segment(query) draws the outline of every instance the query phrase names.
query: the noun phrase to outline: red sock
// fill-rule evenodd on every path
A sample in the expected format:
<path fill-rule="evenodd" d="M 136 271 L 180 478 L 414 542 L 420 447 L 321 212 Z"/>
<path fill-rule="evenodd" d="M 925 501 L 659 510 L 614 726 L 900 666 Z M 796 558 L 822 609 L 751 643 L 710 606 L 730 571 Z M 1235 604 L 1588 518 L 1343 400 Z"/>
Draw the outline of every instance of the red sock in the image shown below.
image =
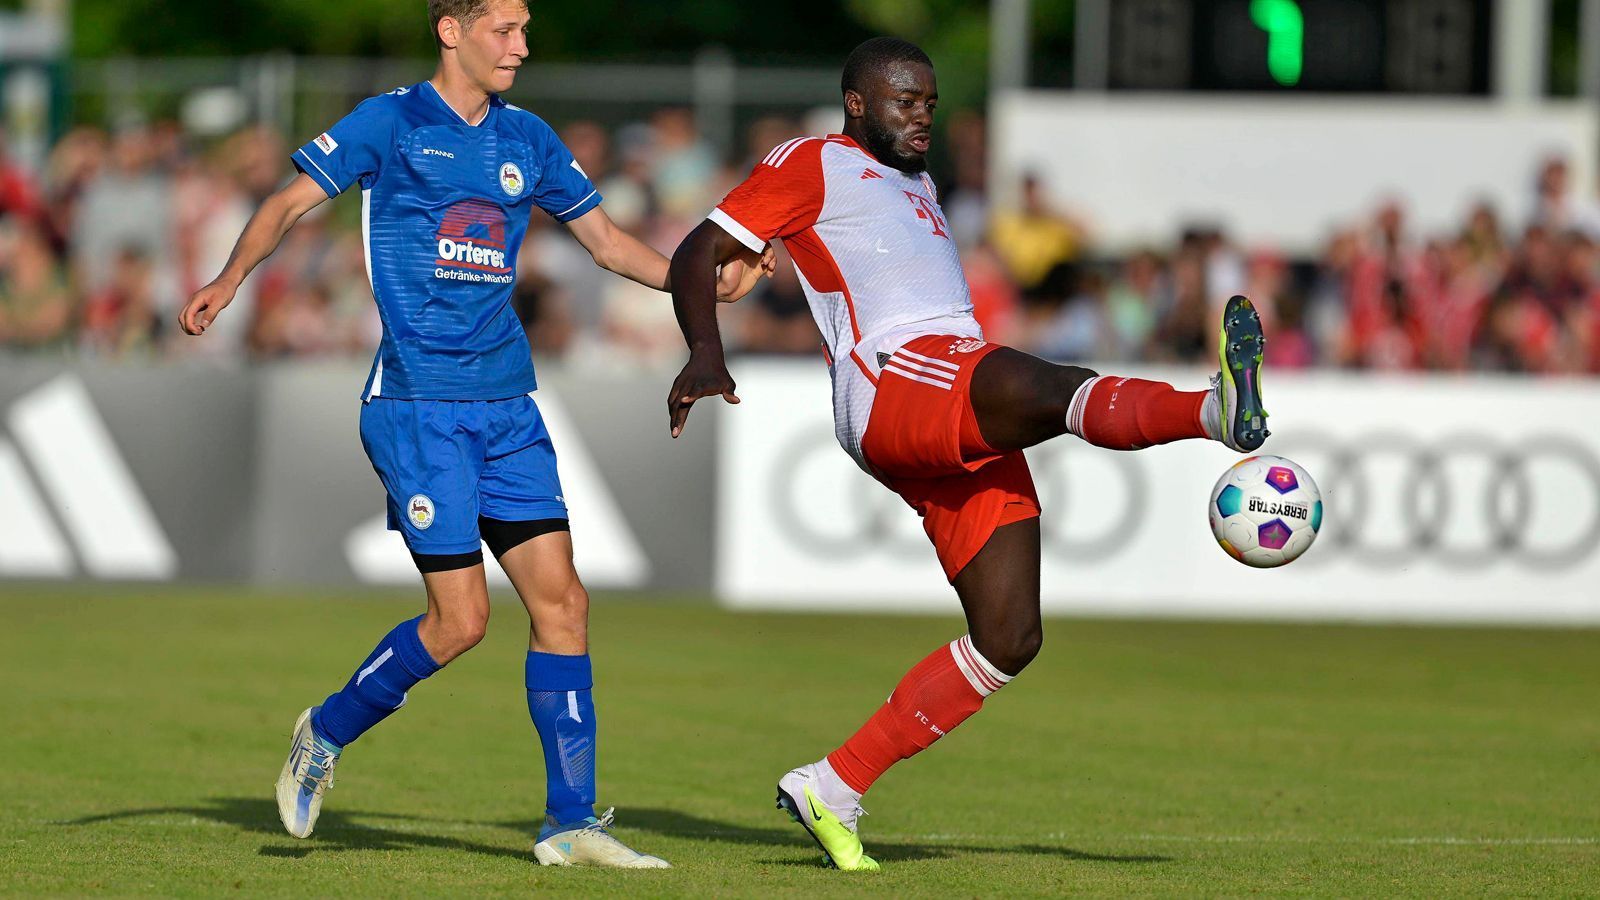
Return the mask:
<path fill-rule="evenodd" d="M 1068 430 L 1094 445 L 1114 450 L 1134 450 L 1184 439 L 1209 437 L 1202 422 L 1201 410 L 1210 391 L 1180 392 L 1167 383 L 1111 376 L 1099 376 L 1082 385 L 1074 396 L 1068 415 Z"/>
<path fill-rule="evenodd" d="M 893 764 L 919 753 L 980 709 L 984 698 L 1012 679 L 988 663 L 973 647 L 967 635 L 927 656 L 904 676 L 888 700 L 850 739 L 828 756 L 829 763 L 850 788 L 862 794 Z"/>

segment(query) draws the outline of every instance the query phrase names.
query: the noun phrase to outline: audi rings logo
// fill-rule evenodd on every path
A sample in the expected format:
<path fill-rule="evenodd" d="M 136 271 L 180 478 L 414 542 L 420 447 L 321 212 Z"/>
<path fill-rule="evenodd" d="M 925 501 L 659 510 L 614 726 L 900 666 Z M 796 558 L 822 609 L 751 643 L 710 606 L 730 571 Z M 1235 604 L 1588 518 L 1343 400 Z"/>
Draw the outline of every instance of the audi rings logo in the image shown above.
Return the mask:
<path fill-rule="evenodd" d="M 1322 434 L 1301 431 L 1272 441 L 1267 450 L 1302 462 L 1318 481 L 1327 508 L 1326 524 L 1314 550 L 1296 565 L 1301 569 L 1339 563 L 1392 572 L 1425 561 L 1461 572 L 1507 564 L 1543 570 L 1563 570 L 1584 564 L 1600 552 L 1600 458 L 1594 447 L 1562 435 L 1531 435 L 1506 439 L 1479 432 L 1459 432 L 1429 439 L 1398 432 Z M 1153 497 L 1148 467 L 1168 463 L 1138 454 L 1108 453 L 1065 438 L 1028 451 L 1044 514 L 1041 525 L 1044 554 L 1053 559 L 1081 563 L 1111 560 L 1136 543 L 1155 517 L 1202 526 L 1206 477 L 1196 477 L 1193 495 Z M 899 497 L 859 472 L 837 445 L 830 429 L 820 427 L 800 433 L 778 452 L 768 500 L 777 525 L 799 546 L 817 557 L 845 561 L 873 554 L 916 559 L 932 558 L 932 551 L 916 517 Z"/>
<path fill-rule="evenodd" d="M 817 557 L 844 560 L 871 554 L 887 554 L 896 558 L 931 559 L 934 554 L 915 514 L 900 497 L 861 472 L 837 442 L 830 427 L 803 431 L 781 449 L 774 463 L 768 503 L 779 526 L 798 545 Z M 1130 454 L 1112 454 L 1062 440 L 1030 450 L 1029 457 L 1044 514 L 1040 525 L 1044 554 L 1067 561 L 1093 561 L 1115 555 L 1134 536 L 1150 512 L 1150 492 L 1144 469 Z M 1096 485 L 1096 509 L 1084 509 L 1078 496 L 1091 479 Z"/>
<path fill-rule="evenodd" d="M 1508 440 L 1477 432 L 1457 432 L 1426 440 L 1399 431 L 1352 435 L 1298 433 L 1272 445 L 1271 451 L 1300 461 L 1312 472 L 1324 494 L 1327 526 L 1306 560 L 1355 559 L 1369 567 L 1397 569 L 1424 558 L 1458 570 L 1474 570 L 1508 562 L 1535 569 L 1558 570 L 1582 565 L 1600 549 L 1600 460 L 1594 448 L 1562 435 L 1529 435 Z"/>

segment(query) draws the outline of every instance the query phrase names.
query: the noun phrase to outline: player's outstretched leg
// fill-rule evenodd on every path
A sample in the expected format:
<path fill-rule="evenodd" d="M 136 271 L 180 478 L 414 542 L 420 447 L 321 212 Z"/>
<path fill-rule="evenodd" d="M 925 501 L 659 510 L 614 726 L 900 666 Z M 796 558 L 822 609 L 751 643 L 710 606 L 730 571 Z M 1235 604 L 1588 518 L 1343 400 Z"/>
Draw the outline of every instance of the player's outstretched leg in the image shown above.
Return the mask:
<path fill-rule="evenodd" d="M 488 599 L 481 563 L 468 568 L 423 574 L 430 600 L 427 614 L 402 623 L 389 632 L 357 668 L 345 686 L 316 707 L 303 711 L 296 723 L 289 754 L 275 786 L 281 822 L 291 835 L 305 839 L 313 831 L 326 791 L 332 787 L 334 769 L 347 746 L 405 704 L 410 689 L 482 639 L 488 615 Z"/>
<path fill-rule="evenodd" d="M 665 860 L 633 850 L 610 833 L 614 810 L 595 816 L 598 733 L 594 701 L 592 665 L 587 646 L 588 597 L 572 564 L 572 544 L 564 520 L 554 529 L 551 521 L 516 523 L 484 520 L 480 527 L 525 604 L 530 617 L 530 646 L 524 667 L 528 708 L 543 750 L 547 794 L 545 819 L 533 852 L 541 865 L 628 868 L 671 868 Z"/>
<path fill-rule="evenodd" d="M 970 633 L 936 650 L 907 672 L 883 706 L 847 741 L 824 759 L 788 772 L 778 783 L 778 805 L 802 825 L 821 848 L 830 864 L 844 870 L 876 870 L 880 866 L 865 853 L 856 828 L 863 794 L 893 765 L 920 752 L 980 710 L 985 699 L 1013 679 L 1036 655 L 1042 643 L 1039 606 L 1039 520 L 1035 517 L 1000 527 L 954 581 L 967 616 Z"/>
<path fill-rule="evenodd" d="M 1114 375 L 1101 375 L 1082 367 L 1056 365 L 1008 348 L 991 353 L 980 362 L 972 380 L 971 397 L 979 428 L 987 444 L 999 451 L 1024 449 L 1069 432 L 1098 447 L 1129 451 L 1186 439 L 1214 439 L 1239 452 L 1254 452 L 1268 437 L 1261 395 L 1261 367 L 1265 343 L 1259 317 L 1248 299 L 1236 295 L 1226 304 L 1220 328 L 1219 351 L 1221 370 L 1207 391 L 1186 392 L 1162 382 Z"/>

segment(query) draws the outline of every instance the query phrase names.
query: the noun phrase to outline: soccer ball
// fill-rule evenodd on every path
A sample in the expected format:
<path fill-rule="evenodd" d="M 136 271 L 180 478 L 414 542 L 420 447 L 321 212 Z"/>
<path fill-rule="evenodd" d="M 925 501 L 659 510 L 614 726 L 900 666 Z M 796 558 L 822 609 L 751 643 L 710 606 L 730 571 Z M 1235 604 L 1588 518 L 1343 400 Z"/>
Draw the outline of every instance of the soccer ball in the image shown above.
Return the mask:
<path fill-rule="evenodd" d="M 1209 519 L 1215 540 L 1230 556 L 1254 568 L 1271 568 L 1285 565 L 1302 555 L 1312 544 L 1322 524 L 1323 506 L 1320 490 L 1307 472 L 1295 462 L 1279 456 L 1262 455 L 1244 459 L 1227 470 L 1215 484 L 1208 506 Z"/>

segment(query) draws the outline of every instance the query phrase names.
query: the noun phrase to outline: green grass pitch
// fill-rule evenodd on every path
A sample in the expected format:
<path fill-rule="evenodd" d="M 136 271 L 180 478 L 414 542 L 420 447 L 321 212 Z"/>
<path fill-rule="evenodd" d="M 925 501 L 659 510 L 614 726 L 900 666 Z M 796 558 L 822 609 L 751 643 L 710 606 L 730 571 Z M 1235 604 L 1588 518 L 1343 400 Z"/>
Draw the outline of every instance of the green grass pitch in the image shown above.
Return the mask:
<path fill-rule="evenodd" d="M 296 714 L 340 685 L 378 636 L 419 608 L 419 592 L 351 597 L 192 590 L 97 590 L 51 588 L 0 593 L 0 690 L 5 694 L 0 775 L 0 893 L 247 896 L 524 895 L 531 891 L 638 896 L 870 895 L 899 896 L 1156 895 L 1579 895 L 1600 893 L 1600 631 L 1485 630 L 1050 620 L 1041 659 L 957 732 L 888 775 L 869 795 L 862 833 L 884 871 L 853 875 L 820 868 L 818 851 L 771 803 L 777 776 L 830 750 L 874 709 L 909 665 L 962 630 L 958 619 L 731 614 L 685 598 L 597 598 L 592 631 L 601 732 L 601 804 L 618 806 L 618 836 L 675 863 L 671 872 L 538 869 L 531 854 L 533 823 L 543 803 L 540 754 L 525 708 L 522 674 L 526 619 L 515 602 L 497 604 L 486 643 L 414 691 L 408 707 L 349 749 L 314 837 L 300 842 L 280 832 L 271 791 Z"/>

